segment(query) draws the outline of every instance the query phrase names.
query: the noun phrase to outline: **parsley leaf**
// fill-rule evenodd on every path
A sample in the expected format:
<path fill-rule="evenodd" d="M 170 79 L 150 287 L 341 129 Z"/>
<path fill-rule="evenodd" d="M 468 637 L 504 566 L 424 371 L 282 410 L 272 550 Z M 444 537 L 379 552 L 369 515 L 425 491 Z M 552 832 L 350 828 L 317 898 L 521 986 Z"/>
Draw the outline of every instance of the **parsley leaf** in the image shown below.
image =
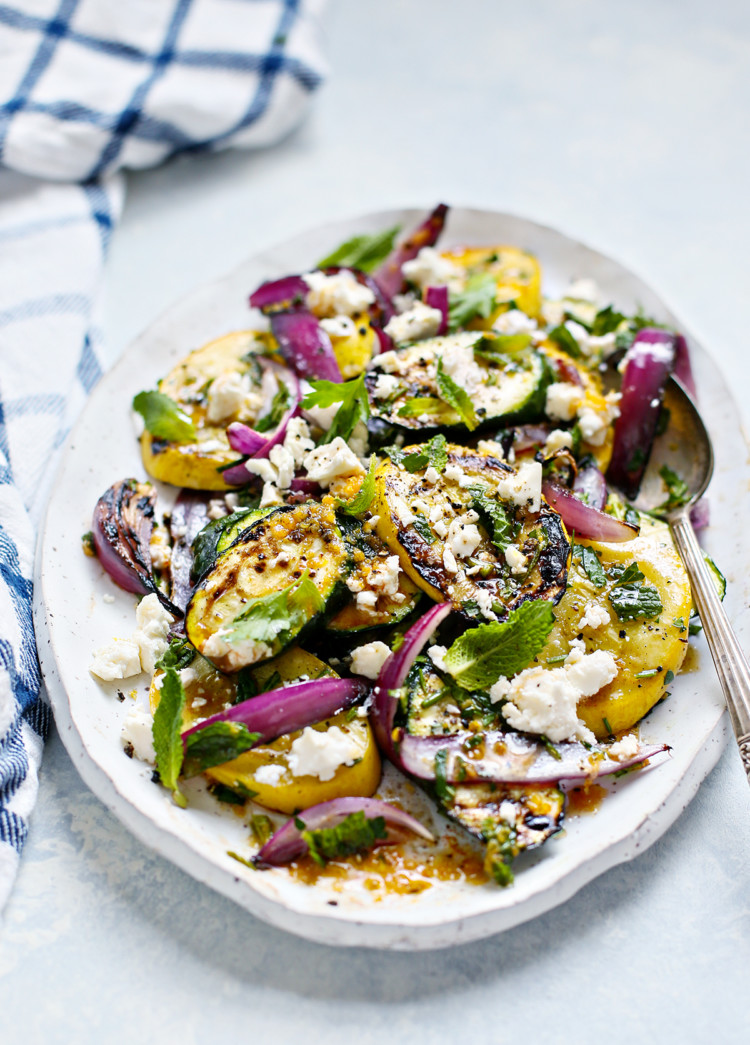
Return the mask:
<path fill-rule="evenodd" d="M 274 396 L 268 413 L 256 421 L 253 427 L 259 433 L 263 433 L 277 427 L 281 421 L 288 407 L 290 399 L 290 391 L 284 382 L 278 381 L 278 389 Z"/>
<path fill-rule="evenodd" d="M 447 442 L 444 435 L 440 434 L 433 437 L 421 447 L 408 447 L 403 450 L 395 446 L 385 447 L 384 451 L 396 465 L 402 466 L 411 474 L 429 467 L 433 467 L 441 474 L 447 463 Z"/>
<path fill-rule="evenodd" d="M 188 442 L 195 439 L 197 435 L 195 426 L 190 418 L 172 398 L 158 391 L 142 391 L 134 397 L 132 406 L 143 418 L 146 429 L 157 438 L 177 442 Z"/>
<path fill-rule="evenodd" d="M 335 497 L 337 507 L 349 515 L 359 515 L 367 511 L 375 495 L 375 481 L 376 459 L 374 454 L 370 457 L 369 469 L 358 492 L 348 501 Z"/>
<path fill-rule="evenodd" d="M 339 859 L 373 848 L 378 840 L 388 837 L 384 817 L 367 818 L 362 810 L 347 815 L 336 827 L 307 830 L 303 821 L 299 821 L 302 826 L 302 837 L 309 847 L 309 854 L 315 862 L 322 866 L 330 860 Z"/>
<path fill-rule="evenodd" d="M 468 487 L 472 499 L 471 506 L 481 517 L 491 535 L 492 544 L 500 551 L 504 553 L 513 538 L 515 529 L 514 522 L 505 507 L 499 502 L 488 496 L 485 487 L 478 485 L 472 485 Z"/>
<path fill-rule="evenodd" d="M 397 226 L 372 234 L 363 234 L 357 235 L 344 242 L 327 256 L 319 261 L 316 267 L 320 269 L 336 265 L 358 269 L 369 273 L 379 266 L 389 255 L 392 251 L 395 239 L 399 232 L 401 227 Z"/>
<path fill-rule="evenodd" d="M 524 603 L 510 613 L 506 621 L 483 624 L 469 630 L 456 640 L 444 656 L 445 668 L 464 689 L 487 689 L 502 676 L 511 677 L 524 669 L 543 648 L 555 621 L 551 604 L 545 600 Z"/>
<path fill-rule="evenodd" d="M 222 636 L 227 643 L 261 642 L 271 643 L 278 639 L 284 644 L 286 638 L 296 634 L 306 622 L 323 608 L 324 602 L 316 587 L 306 572 L 301 578 L 279 591 L 250 600 L 246 607 Z"/>
<path fill-rule="evenodd" d="M 643 584 L 644 576 L 636 563 L 632 563 L 623 570 L 621 566 L 615 566 L 610 569 L 610 577 L 616 577 L 616 582 L 609 592 L 609 599 L 620 620 L 650 619 L 659 616 L 663 609 L 658 590 L 654 587 Z"/>
<path fill-rule="evenodd" d="M 156 766 L 163 785 L 172 791 L 175 802 L 184 808 L 187 802 L 179 789 L 178 782 L 183 760 L 183 744 L 181 734 L 182 716 L 185 703 L 185 692 L 177 670 L 173 667 L 168 667 L 165 672 L 160 690 L 160 700 L 153 717 L 152 734 L 156 758 Z"/>
<path fill-rule="evenodd" d="M 665 464 L 659 469 L 659 474 L 667 490 L 668 495 L 666 501 L 659 506 L 658 511 L 668 512 L 683 506 L 691 497 L 690 491 L 685 481 L 673 470 Z"/>
<path fill-rule="evenodd" d="M 559 325 L 550 331 L 547 336 L 551 340 L 563 351 L 575 359 L 581 358 L 582 353 L 579 345 L 575 338 L 565 325 Z"/>
<path fill-rule="evenodd" d="M 192 777 L 214 766 L 223 764 L 232 760 L 251 748 L 260 738 L 260 734 L 250 732 L 245 725 L 236 722 L 220 721 L 209 724 L 186 739 L 183 772 L 184 777 Z"/>
<path fill-rule="evenodd" d="M 606 583 L 607 577 L 599 559 L 594 550 L 590 547 L 585 545 L 575 544 L 573 548 L 573 554 L 579 560 L 584 571 L 592 583 L 598 587 L 603 587 Z"/>
<path fill-rule="evenodd" d="M 364 373 L 358 377 L 347 382 L 332 382 L 325 380 L 311 381 L 312 390 L 302 399 L 302 408 L 307 409 L 314 407 L 327 408 L 337 403 L 341 404 L 331 427 L 322 439 L 320 443 L 328 443 L 338 436 L 348 440 L 358 422 L 366 420 L 369 415 L 369 406 L 364 383 Z"/>
<path fill-rule="evenodd" d="M 485 272 L 479 272 L 469 277 L 463 290 L 450 296 L 448 329 L 450 333 L 464 326 L 471 320 L 477 317 L 488 318 L 496 307 L 496 295 L 497 287 L 496 282 L 492 274 Z"/>
<path fill-rule="evenodd" d="M 436 377 L 438 392 L 441 399 L 449 404 L 459 415 L 468 429 L 472 431 L 476 428 L 478 423 L 473 404 L 470 397 L 466 391 L 454 382 L 452 378 L 444 371 L 443 360 L 440 355 L 437 360 Z"/>

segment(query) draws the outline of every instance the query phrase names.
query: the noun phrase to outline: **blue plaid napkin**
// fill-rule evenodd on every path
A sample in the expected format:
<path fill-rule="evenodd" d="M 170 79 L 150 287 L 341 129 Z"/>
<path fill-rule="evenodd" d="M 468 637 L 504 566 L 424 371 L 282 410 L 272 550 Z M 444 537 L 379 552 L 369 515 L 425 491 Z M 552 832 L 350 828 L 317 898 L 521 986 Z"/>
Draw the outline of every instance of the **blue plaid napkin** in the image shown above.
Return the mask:
<path fill-rule="evenodd" d="M 122 208 L 123 182 L 118 169 L 154 166 L 179 152 L 268 145 L 280 139 L 298 123 L 323 75 L 318 23 L 324 0 L 26 0 L 17 4 L 0 4 L 0 467 L 0 910 L 10 893 L 37 792 L 38 770 L 50 715 L 40 685 L 31 615 L 34 534 L 43 506 L 43 494 L 59 445 L 108 362 L 96 323 L 97 298 L 108 241 Z"/>

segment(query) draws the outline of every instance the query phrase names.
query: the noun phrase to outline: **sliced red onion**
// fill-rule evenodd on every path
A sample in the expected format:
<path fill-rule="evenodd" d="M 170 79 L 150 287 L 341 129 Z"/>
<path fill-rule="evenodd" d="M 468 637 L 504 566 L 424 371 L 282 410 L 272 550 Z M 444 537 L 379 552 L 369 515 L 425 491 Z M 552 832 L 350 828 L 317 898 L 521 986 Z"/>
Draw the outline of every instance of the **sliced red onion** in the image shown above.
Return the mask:
<path fill-rule="evenodd" d="M 295 477 L 292 481 L 290 487 L 291 491 L 295 493 L 301 493 L 313 495 L 318 493 L 322 490 L 320 486 L 316 481 L 301 477 Z"/>
<path fill-rule="evenodd" d="M 541 742 L 523 734 L 496 732 L 478 734 L 466 733 L 446 736 L 419 736 L 403 733 L 398 744 L 402 768 L 411 775 L 422 780 L 435 780 L 435 759 L 439 751 L 445 751 L 445 778 L 448 783 L 472 784 L 484 781 L 510 785 L 536 785 L 564 782 L 577 783 L 631 768 L 669 749 L 668 745 L 641 747 L 635 756 L 622 760 L 608 758 L 606 744 L 588 748 L 581 743 L 568 741 L 554 744 L 557 757 Z M 482 737 L 483 743 L 479 745 L 476 737 Z"/>
<path fill-rule="evenodd" d="M 706 500 L 700 500 L 689 510 L 690 518 L 693 528 L 697 531 L 706 529 L 710 524 L 710 503 Z"/>
<path fill-rule="evenodd" d="M 608 479 L 630 499 L 637 495 L 657 430 L 666 383 L 675 363 L 677 336 L 669 331 L 647 328 L 640 331 L 626 355 L 621 389 L 620 414 L 615 423 L 613 451 L 607 474 Z"/>
<path fill-rule="evenodd" d="M 545 480 L 542 486 L 542 493 L 549 505 L 559 513 L 567 529 L 579 537 L 613 543 L 619 543 L 631 540 L 638 535 L 639 529 L 634 526 L 586 504 L 564 487 L 550 480 Z"/>
<path fill-rule="evenodd" d="M 293 311 L 278 312 L 271 314 L 271 326 L 274 336 L 278 342 L 282 355 L 299 376 L 308 379 L 323 379 L 335 382 L 342 382 L 342 376 L 332 346 L 331 339 L 311 311 L 301 308 Z"/>
<path fill-rule="evenodd" d="M 227 427 L 227 438 L 233 450 L 252 458 L 267 458 L 272 448 L 283 442 L 290 420 L 299 412 L 302 394 L 299 378 L 293 371 L 270 360 L 262 360 L 260 365 L 267 369 L 272 369 L 276 375 L 278 380 L 286 384 L 290 395 L 288 407 L 276 428 L 267 434 L 259 433 L 249 426 L 240 422 L 234 422 Z M 229 485 L 244 485 L 255 479 L 255 474 L 245 467 L 244 462 L 239 462 L 223 471 L 223 478 Z"/>
<path fill-rule="evenodd" d="M 676 337 L 676 356 L 673 374 L 685 388 L 689 394 L 693 399 L 697 399 L 697 392 L 691 362 L 689 350 L 685 337 L 679 333 Z"/>
<path fill-rule="evenodd" d="M 402 644 L 398 651 L 390 655 L 383 665 L 374 690 L 370 718 L 374 733 L 381 751 L 395 764 L 399 765 L 399 759 L 393 743 L 393 724 L 399 699 L 391 694 L 402 686 L 413 663 L 442 621 L 450 614 L 452 607 L 450 603 L 444 602 L 434 606 L 415 623 L 406 633 Z"/>
<path fill-rule="evenodd" d="M 100 564 L 118 586 L 131 593 L 140 594 L 155 593 L 166 609 L 175 616 L 182 616 L 181 612 L 160 589 L 155 580 L 151 558 L 150 541 L 153 532 L 156 492 L 149 482 L 140 484 L 133 478 L 116 482 L 98 500 L 94 510 L 92 522 L 92 537 Z"/>
<path fill-rule="evenodd" d="M 275 306 L 292 305 L 304 302 L 309 288 L 304 279 L 299 275 L 291 275 L 275 280 L 266 282 L 250 295 L 249 302 L 252 307 L 258 308 L 264 311 Z"/>
<path fill-rule="evenodd" d="M 440 326 L 438 330 L 438 335 L 443 335 L 447 332 L 448 326 L 448 313 L 449 299 L 447 286 L 428 286 L 425 291 L 424 299 L 427 306 L 441 310 L 442 318 Z"/>
<path fill-rule="evenodd" d="M 280 736 L 322 721 L 353 705 L 368 692 L 370 686 L 360 679 L 320 678 L 274 689 L 244 701 L 212 716 L 186 730 L 182 735 L 184 743 L 188 737 L 217 722 L 231 722 L 243 724 L 252 733 L 260 734 L 257 743 L 268 742 Z"/>
<path fill-rule="evenodd" d="M 402 810 L 386 802 L 372 798 L 342 797 L 310 807 L 289 820 L 268 840 L 255 857 L 254 864 L 260 868 L 284 865 L 306 855 L 309 847 L 301 835 L 304 830 L 317 830 L 334 828 L 353 813 L 363 812 L 368 819 L 382 817 L 385 821 L 388 831 L 386 838 L 376 840 L 375 845 L 396 844 L 404 840 L 410 831 L 429 841 L 434 841 L 433 835 L 416 819 Z M 297 826 L 298 820 L 304 823 L 302 829 Z"/>
<path fill-rule="evenodd" d="M 208 505 L 211 495 L 189 490 L 181 490 L 170 515 L 170 528 L 173 544 L 170 562 L 171 592 L 172 602 L 184 613 L 192 591 L 190 573 L 193 561 L 192 544 L 195 538 L 208 522 Z"/>
<path fill-rule="evenodd" d="M 377 354 L 381 354 L 393 349 L 393 340 L 385 332 L 382 328 L 376 326 L 374 329 L 379 342 L 379 348 Z"/>
<path fill-rule="evenodd" d="M 573 384 L 580 387 L 584 387 L 583 379 L 579 370 L 572 361 L 559 357 L 554 357 L 549 360 L 559 382 Z"/>
<path fill-rule="evenodd" d="M 389 301 L 393 296 L 404 289 L 404 281 L 402 267 L 404 263 L 415 258 L 423 247 L 434 245 L 443 229 L 448 209 L 446 205 L 440 204 L 431 213 L 402 243 L 397 246 L 374 274 L 374 278 Z"/>
<path fill-rule="evenodd" d="M 514 428 L 514 436 L 512 444 L 513 448 L 516 452 L 521 452 L 544 445 L 552 429 L 552 425 L 525 425 Z"/>
<path fill-rule="evenodd" d="M 572 488 L 575 495 L 591 507 L 602 511 L 606 505 L 608 495 L 605 477 L 595 464 L 589 463 L 580 468 L 574 480 Z"/>
<path fill-rule="evenodd" d="M 239 422 L 232 422 L 227 429 L 227 438 L 232 449 L 239 453 L 249 456 L 255 456 L 265 449 L 268 440 L 266 436 L 257 432 L 246 424 Z"/>

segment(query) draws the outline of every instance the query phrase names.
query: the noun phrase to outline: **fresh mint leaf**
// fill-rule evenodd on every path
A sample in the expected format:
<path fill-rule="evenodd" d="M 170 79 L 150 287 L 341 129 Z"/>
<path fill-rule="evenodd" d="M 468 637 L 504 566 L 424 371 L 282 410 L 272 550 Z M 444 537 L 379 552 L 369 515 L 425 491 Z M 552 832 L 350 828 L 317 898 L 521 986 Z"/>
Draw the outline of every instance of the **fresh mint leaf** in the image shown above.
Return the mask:
<path fill-rule="evenodd" d="M 592 335 L 597 336 L 602 336 L 616 331 L 622 322 L 627 318 L 625 315 L 614 310 L 612 304 L 598 311 L 593 321 L 591 328 Z"/>
<path fill-rule="evenodd" d="M 164 653 L 155 663 L 155 670 L 165 671 L 169 668 L 174 668 L 177 672 L 190 665 L 198 653 L 187 639 L 179 637 L 173 637 Z"/>
<path fill-rule="evenodd" d="M 236 722 L 220 721 L 209 724 L 186 738 L 184 760 L 182 770 L 184 777 L 189 778 L 215 766 L 231 761 L 252 747 L 260 738 L 260 734 L 250 732 L 245 725 Z"/>
<path fill-rule="evenodd" d="M 335 497 L 337 507 L 349 515 L 361 515 L 370 507 L 375 495 L 375 480 L 376 462 L 375 455 L 371 455 L 368 471 L 357 494 L 348 501 Z"/>
<path fill-rule="evenodd" d="M 439 396 L 457 412 L 468 429 L 472 431 L 476 428 L 478 423 L 473 404 L 470 397 L 466 391 L 454 382 L 452 378 L 445 372 L 441 355 L 437 360 L 436 373 L 436 379 Z"/>
<path fill-rule="evenodd" d="M 469 277 L 463 290 L 450 295 L 449 305 L 448 328 L 451 333 L 464 326 L 471 320 L 478 317 L 486 319 L 490 316 L 496 307 L 496 296 L 497 286 L 494 278 L 490 273 L 484 272 L 475 274 Z"/>
<path fill-rule="evenodd" d="M 609 600 L 620 620 L 652 619 L 659 616 L 663 609 L 658 590 L 654 587 L 644 584 L 644 575 L 636 563 L 631 563 L 624 569 L 619 565 L 611 567 L 609 573 L 610 578 L 614 577 L 616 582 L 609 592 Z"/>
<path fill-rule="evenodd" d="M 365 421 L 369 415 L 369 406 L 364 381 L 364 373 L 358 377 L 347 382 L 333 382 L 322 380 L 311 382 L 312 390 L 302 399 L 302 408 L 307 409 L 314 407 L 327 408 L 339 403 L 339 409 L 329 430 L 324 436 L 320 443 L 328 443 L 340 435 L 346 442 L 359 421 Z"/>
<path fill-rule="evenodd" d="M 517 832 L 514 826 L 508 824 L 498 825 L 489 818 L 483 827 L 483 833 L 486 843 L 486 851 L 484 863 L 485 869 L 499 886 L 505 887 L 513 883 L 514 877 L 511 865 L 519 849 L 517 842 Z"/>
<path fill-rule="evenodd" d="M 290 399 L 290 391 L 284 382 L 278 381 L 278 389 L 274 396 L 268 413 L 256 421 L 253 426 L 256 432 L 262 433 L 278 427 L 288 407 Z"/>
<path fill-rule="evenodd" d="M 585 545 L 575 544 L 573 548 L 573 554 L 579 560 L 584 571 L 592 583 L 598 587 L 606 586 L 607 576 L 598 557 L 595 552 L 591 547 Z"/>
<path fill-rule="evenodd" d="M 435 789 L 438 799 L 442 802 L 449 802 L 455 797 L 455 789 L 448 783 L 447 776 L 447 757 L 448 753 L 446 748 L 442 748 L 436 754 L 434 760 L 435 784 Z"/>
<path fill-rule="evenodd" d="M 233 622 L 223 637 L 228 644 L 251 642 L 271 643 L 278 638 L 288 634 L 295 634 L 303 625 L 323 608 L 323 599 L 306 572 L 301 578 L 280 591 L 250 600 L 243 611 Z"/>
<path fill-rule="evenodd" d="M 196 439 L 197 434 L 195 426 L 190 418 L 172 398 L 158 391 L 142 391 L 133 398 L 133 409 L 142 416 L 146 429 L 157 438 L 177 442 L 188 442 Z"/>
<path fill-rule="evenodd" d="M 665 464 L 659 469 L 659 474 L 667 490 L 668 497 L 659 507 L 657 511 L 669 512 L 683 506 L 690 498 L 691 494 L 686 482 L 673 470 Z"/>
<path fill-rule="evenodd" d="M 342 859 L 360 852 L 366 851 L 374 847 L 377 841 L 388 837 L 384 817 L 367 818 L 362 810 L 350 814 L 335 827 L 315 830 L 307 830 L 302 820 L 302 837 L 309 847 L 309 856 L 322 867 L 330 860 Z"/>
<path fill-rule="evenodd" d="M 544 599 L 525 603 L 510 612 L 506 621 L 483 624 L 467 631 L 454 642 L 444 657 L 445 668 L 464 689 L 488 689 L 501 677 L 511 677 L 524 669 L 543 648 L 555 622 L 552 605 Z"/>
<path fill-rule="evenodd" d="M 153 717 L 152 734 L 156 758 L 156 765 L 162 784 L 172 791 L 175 802 L 182 807 L 186 807 L 186 801 L 179 789 L 178 782 L 183 761 L 183 744 L 181 734 L 182 719 L 185 702 L 185 692 L 177 670 L 173 667 L 168 667 L 165 672 L 160 689 L 160 700 Z"/>
<path fill-rule="evenodd" d="M 397 225 L 373 234 L 361 234 L 348 239 L 327 256 L 319 261 L 316 267 L 321 269 L 336 265 L 357 269 L 369 273 L 379 266 L 392 252 L 395 239 L 401 227 Z"/>
<path fill-rule="evenodd" d="M 403 450 L 395 446 L 385 447 L 384 451 L 396 465 L 402 466 L 411 474 L 429 467 L 433 467 L 441 474 L 447 463 L 447 442 L 444 435 L 440 434 L 433 437 L 421 447 L 408 447 Z"/>
<path fill-rule="evenodd" d="M 515 530 L 514 522 L 507 510 L 501 503 L 488 496 L 485 488 L 480 485 L 472 485 L 467 488 L 471 496 L 471 506 L 479 515 L 491 535 L 492 544 L 500 551 L 504 552 L 512 541 Z"/>
<path fill-rule="evenodd" d="M 414 519 L 413 528 L 426 543 L 431 544 L 435 543 L 436 538 L 427 520 L 422 516 L 417 515 Z"/>
<path fill-rule="evenodd" d="M 582 353 L 577 341 L 565 325 L 559 325 L 550 331 L 547 336 L 551 340 L 564 352 L 575 359 L 581 358 Z"/>

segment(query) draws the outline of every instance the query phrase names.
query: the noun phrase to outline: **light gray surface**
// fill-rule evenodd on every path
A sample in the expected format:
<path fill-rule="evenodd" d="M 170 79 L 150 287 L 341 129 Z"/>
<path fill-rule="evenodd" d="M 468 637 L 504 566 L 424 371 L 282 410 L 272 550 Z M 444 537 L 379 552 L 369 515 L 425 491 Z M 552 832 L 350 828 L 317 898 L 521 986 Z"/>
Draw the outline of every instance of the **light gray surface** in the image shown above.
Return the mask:
<path fill-rule="evenodd" d="M 115 238 L 108 275 L 107 335 L 114 355 L 173 299 L 232 267 L 248 254 L 321 220 L 392 205 L 445 201 L 511 210 L 558 226 L 631 265 L 653 284 L 718 357 L 748 421 L 749 369 L 746 364 L 748 139 L 750 8 L 741 2 L 540 2 L 524 5 L 475 0 L 360 0 L 336 6 L 329 21 L 332 77 L 311 121 L 281 147 L 263 154 L 192 159 L 131 179 L 124 221 Z M 747 972 L 750 967 L 750 796 L 736 754 L 730 748 L 678 825 L 636 862 L 609 872 L 559 910 L 493 940 L 446 952 L 413 956 L 334 951 L 285 936 L 255 921 L 141 847 L 85 788 L 56 737 L 45 755 L 40 799 L 17 885 L 0 930 L 0 1038 L 5 1042 L 195 1042 L 232 1035 L 271 1041 L 502 1041 L 748 1041 Z"/>

